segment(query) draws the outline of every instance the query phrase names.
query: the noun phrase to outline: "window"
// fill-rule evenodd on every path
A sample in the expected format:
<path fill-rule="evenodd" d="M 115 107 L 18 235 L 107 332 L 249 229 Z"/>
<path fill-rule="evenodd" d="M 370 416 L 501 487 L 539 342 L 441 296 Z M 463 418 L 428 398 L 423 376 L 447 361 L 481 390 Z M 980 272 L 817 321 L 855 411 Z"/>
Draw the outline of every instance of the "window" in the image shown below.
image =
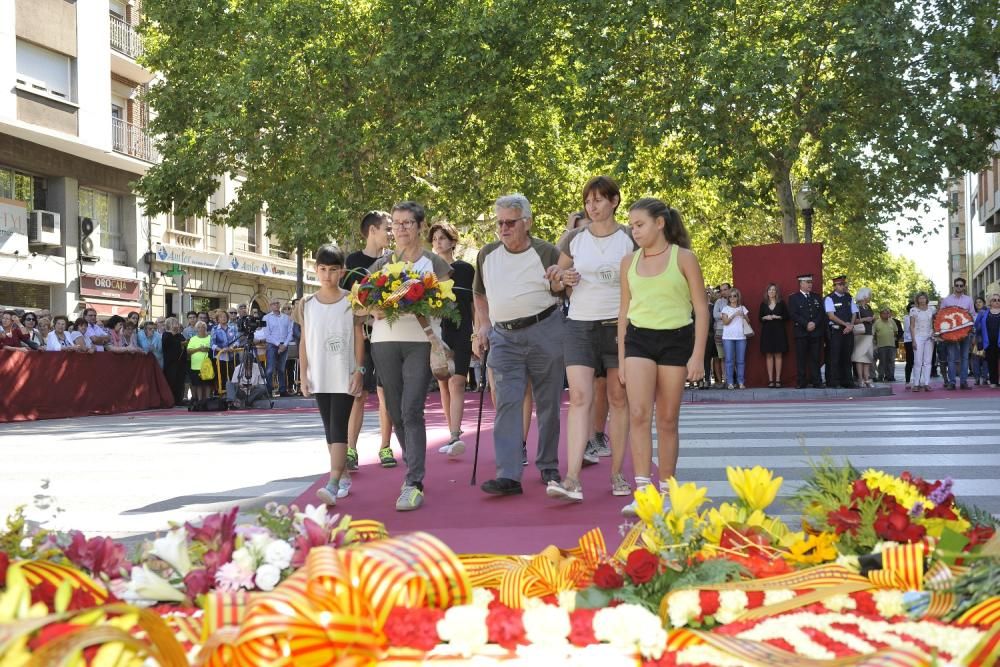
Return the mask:
<path fill-rule="evenodd" d="M 72 101 L 72 59 L 67 56 L 57 53 L 22 40 L 16 40 L 17 83 L 36 93 Z"/>
<path fill-rule="evenodd" d="M 258 253 L 258 226 L 261 222 L 259 213 L 254 222 L 248 227 L 241 227 L 234 230 L 234 242 L 237 250 L 253 253 Z"/>
<path fill-rule="evenodd" d="M 171 229 L 188 234 L 197 234 L 197 219 L 194 217 L 183 218 L 177 215 L 171 215 Z"/>
<path fill-rule="evenodd" d="M 46 210 L 46 188 L 45 179 L 0 167 L 0 198 L 5 198 L 27 202 L 28 210 Z"/>
<path fill-rule="evenodd" d="M 119 207 L 119 196 L 82 187 L 79 190 L 79 203 L 80 217 L 88 217 L 94 222 L 95 232 L 99 233 L 101 247 L 113 251 L 125 251 L 124 239 L 122 234 L 121 217 Z"/>

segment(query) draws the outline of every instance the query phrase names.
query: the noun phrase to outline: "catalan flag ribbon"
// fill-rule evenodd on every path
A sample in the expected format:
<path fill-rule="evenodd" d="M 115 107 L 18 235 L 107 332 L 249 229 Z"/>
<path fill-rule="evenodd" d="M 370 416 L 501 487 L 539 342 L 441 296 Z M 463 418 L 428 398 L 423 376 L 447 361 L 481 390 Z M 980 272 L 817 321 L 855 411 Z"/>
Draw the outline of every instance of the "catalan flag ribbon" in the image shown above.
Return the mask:
<path fill-rule="evenodd" d="M 354 548 L 315 547 L 309 552 L 305 566 L 269 593 L 254 594 L 249 600 L 239 629 L 222 628 L 211 636 L 201 659 L 210 667 L 273 665 L 344 665 L 361 667 L 375 664 L 387 645 L 382 629 L 389 612 L 396 606 L 446 608 L 468 602 L 471 597 L 471 586 L 468 575 L 453 552 L 436 538 L 426 533 L 415 533 L 405 536 L 361 544 Z"/>

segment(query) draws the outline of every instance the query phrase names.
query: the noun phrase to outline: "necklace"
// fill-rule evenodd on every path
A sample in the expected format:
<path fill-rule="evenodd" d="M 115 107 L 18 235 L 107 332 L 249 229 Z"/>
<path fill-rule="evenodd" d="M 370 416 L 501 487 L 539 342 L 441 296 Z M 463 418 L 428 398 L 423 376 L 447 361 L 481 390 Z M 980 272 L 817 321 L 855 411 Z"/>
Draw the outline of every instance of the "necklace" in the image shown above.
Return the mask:
<path fill-rule="evenodd" d="M 643 253 L 643 257 L 646 258 L 654 257 L 664 253 L 670 248 L 669 242 L 663 249 L 657 252 L 653 253 L 647 253 L 644 249 Z"/>

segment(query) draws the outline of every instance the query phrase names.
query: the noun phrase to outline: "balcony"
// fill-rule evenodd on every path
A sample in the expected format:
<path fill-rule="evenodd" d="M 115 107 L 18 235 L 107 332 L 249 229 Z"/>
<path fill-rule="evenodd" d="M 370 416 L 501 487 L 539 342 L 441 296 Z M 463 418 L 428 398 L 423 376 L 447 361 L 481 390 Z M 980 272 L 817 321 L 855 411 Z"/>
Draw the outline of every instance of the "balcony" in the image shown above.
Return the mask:
<path fill-rule="evenodd" d="M 130 25 L 120 18 L 114 15 L 110 15 L 110 44 L 112 49 L 130 58 L 135 59 L 143 54 L 143 46 L 141 36 L 135 31 L 134 27 Z"/>
<path fill-rule="evenodd" d="M 112 116 L 112 130 L 113 150 L 148 162 L 155 162 L 159 161 L 159 155 L 153 145 L 152 139 L 143 128 Z"/>

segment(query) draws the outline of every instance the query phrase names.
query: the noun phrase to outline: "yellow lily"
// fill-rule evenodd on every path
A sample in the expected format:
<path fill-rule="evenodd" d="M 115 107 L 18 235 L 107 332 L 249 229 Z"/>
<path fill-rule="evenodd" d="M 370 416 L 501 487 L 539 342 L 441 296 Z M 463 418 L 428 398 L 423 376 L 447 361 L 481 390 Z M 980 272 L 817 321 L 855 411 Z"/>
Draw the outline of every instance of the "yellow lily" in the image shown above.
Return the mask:
<path fill-rule="evenodd" d="M 671 506 L 670 515 L 676 518 L 680 518 L 697 513 L 698 508 L 707 500 L 707 487 L 699 487 L 691 481 L 680 486 L 674 477 L 668 479 L 668 492 Z"/>
<path fill-rule="evenodd" d="M 456 297 L 453 291 L 454 281 L 449 279 L 439 282 L 438 285 L 439 294 L 440 298 L 455 301 Z"/>
<path fill-rule="evenodd" d="M 398 278 L 404 270 L 406 270 L 409 264 L 405 262 L 396 262 L 385 265 L 384 269 L 388 274 L 390 276 L 394 278 Z"/>
<path fill-rule="evenodd" d="M 737 467 L 727 467 L 726 472 L 730 485 L 744 504 L 751 510 L 763 510 L 773 502 L 783 481 L 783 477 L 774 477 L 772 471 L 755 465 L 752 469 L 748 469 Z"/>
<path fill-rule="evenodd" d="M 703 536 L 709 544 L 719 544 L 721 540 L 723 531 L 727 526 L 742 523 L 742 518 L 739 508 L 735 505 L 731 503 L 724 503 L 717 508 L 710 509 L 706 514 L 706 521 L 707 525 L 702 532 Z"/>
<path fill-rule="evenodd" d="M 634 495 L 637 506 L 636 513 L 640 520 L 647 524 L 651 524 L 655 516 L 662 515 L 663 511 L 663 497 L 655 485 L 650 484 L 635 490 Z"/>
<path fill-rule="evenodd" d="M 824 532 L 817 535 L 812 535 L 803 540 L 798 540 L 789 546 L 789 553 L 784 554 L 786 560 L 796 563 L 809 564 L 819 564 L 837 559 L 838 552 L 835 547 L 836 535 Z"/>

